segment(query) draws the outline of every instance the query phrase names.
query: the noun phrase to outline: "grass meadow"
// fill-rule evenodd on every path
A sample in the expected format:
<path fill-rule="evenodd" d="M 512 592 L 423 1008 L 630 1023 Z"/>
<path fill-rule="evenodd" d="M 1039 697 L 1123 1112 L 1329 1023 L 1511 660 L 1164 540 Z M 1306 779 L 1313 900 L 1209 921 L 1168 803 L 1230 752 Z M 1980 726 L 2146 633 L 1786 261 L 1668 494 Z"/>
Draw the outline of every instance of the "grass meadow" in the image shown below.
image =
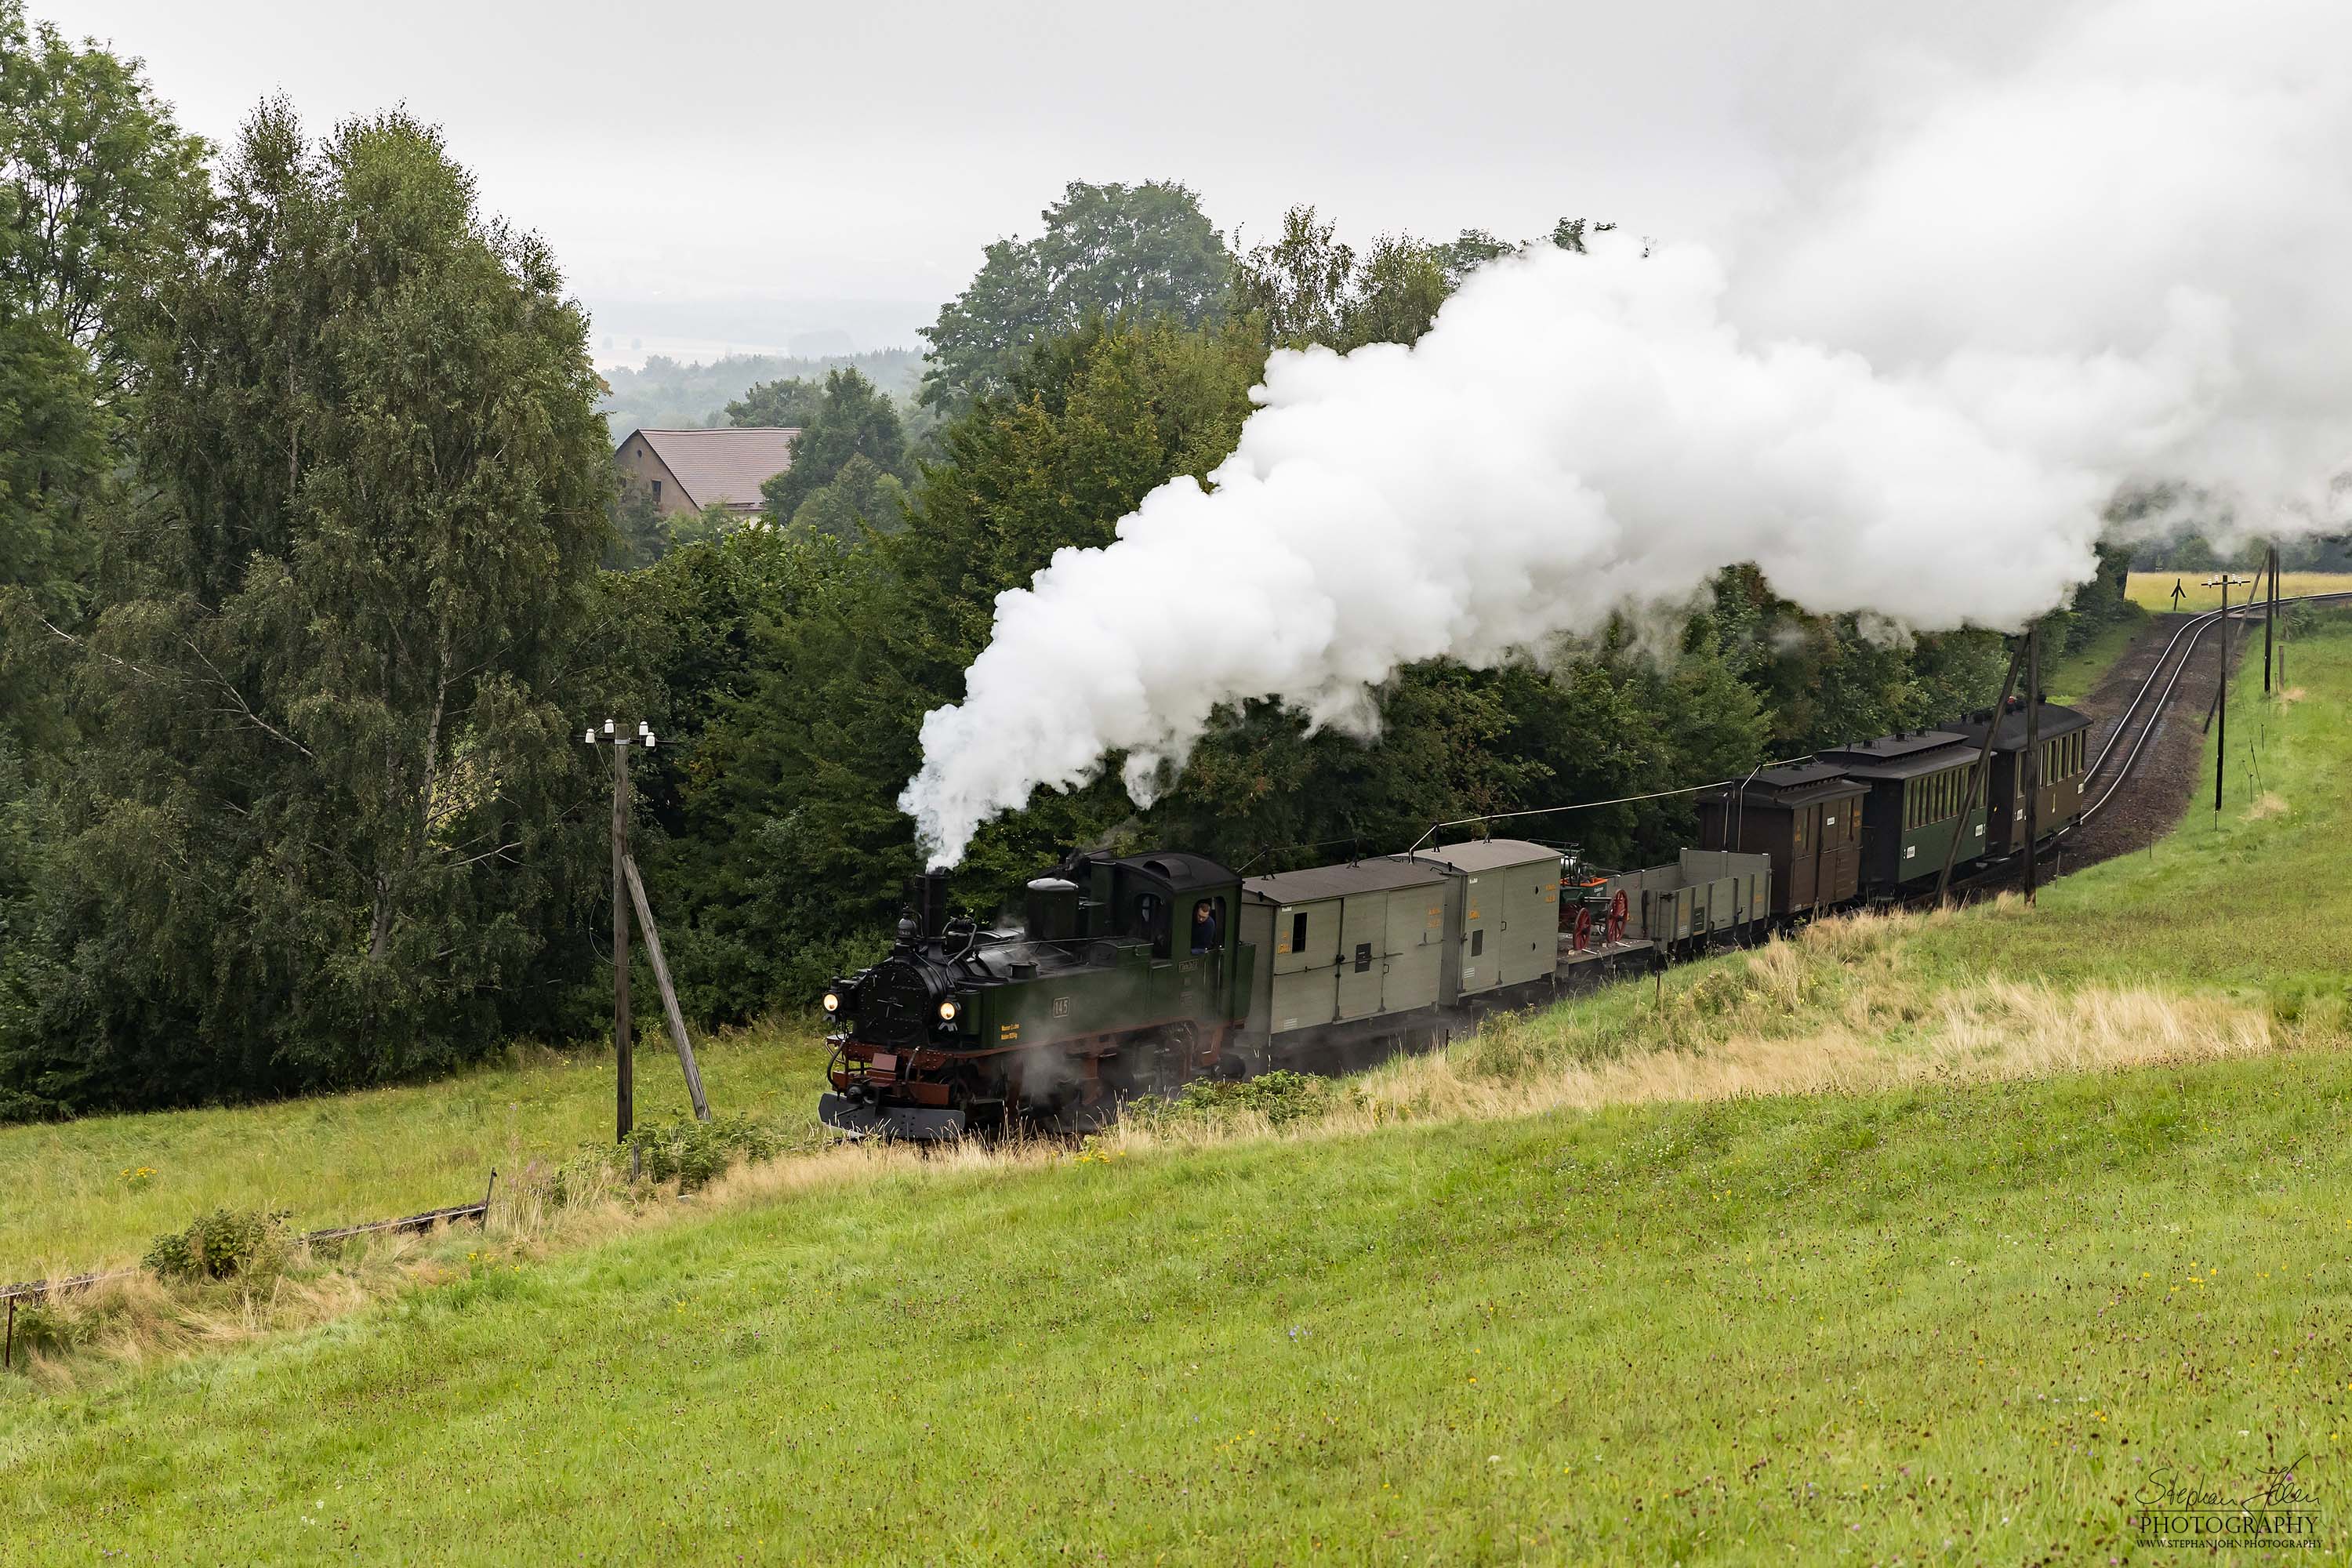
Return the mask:
<path fill-rule="evenodd" d="M 485 1191 L 493 1166 L 509 1182 L 567 1157 L 582 1142 L 613 1136 L 613 1062 L 609 1051 L 569 1056 L 520 1049 L 509 1062 L 434 1082 L 253 1106 L 91 1118 L 63 1124 L 0 1127 L 0 1282 L 65 1275 L 135 1262 L 153 1237 L 215 1207 L 284 1209 L 297 1229 L 326 1228 L 472 1201 Z M 716 1110 L 761 1115 L 791 1133 L 816 1133 L 813 1093 L 826 1055 L 817 1032 L 783 1026 L 726 1033 L 697 1045 L 708 1092 Z M 666 1036 L 636 1045 L 636 1104 L 640 1124 L 688 1111 L 681 1075 Z"/>
<path fill-rule="evenodd" d="M 1139 1152 L 1129 1157 L 859 1164 L 770 1187 L 790 1162 L 743 1173 L 710 1195 L 711 1212 L 520 1265 L 489 1260 L 330 1326 L 178 1363 L 89 1396 L 7 1402 L 0 1427 L 16 1561 L 379 1561 L 1265 1562 L 2088 1561 L 2128 1553 L 2128 1498 L 2161 1469 L 2241 1489 L 2268 1465 L 2296 1463 L 2306 1489 L 2343 1500 L 2352 1375 L 2352 1058 L 2334 1052 L 2001 1084 L 1662 1105 Z"/>
<path fill-rule="evenodd" d="M 544 1184 L 517 1184 L 488 1226 L 179 1294 L 142 1279 L 82 1307 L 80 1347 L 0 1386 L 0 1561 L 449 1561 L 1182 1562 L 2137 1562 L 2131 1501 L 2159 1478 L 2238 1495 L 2285 1465 L 2322 1509 L 2323 1546 L 2352 1545 L 2352 889 L 2344 886 L 2352 628 L 2333 616 L 2301 627 L 2289 692 L 2234 687 L 2231 745 L 2251 745 L 2244 785 L 2158 845 L 2017 899 L 1956 912 L 1819 922 L 1801 937 L 1524 1015 L 1325 1089 L 1278 1126 L 1256 1113 L 1124 1123 L 1083 1149 L 822 1150 L 740 1169 L 694 1195 L 602 1192 L 556 1210 Z M 391 1213 L 459 1168 L 423 1145 L 559 1152 L 604 1131 L 606 1068 L 588 1059 L 328 1102 L 11 1131 L 9 1172 L 41 1184 L 33 1139 L 79 1135 L 100 1167 L 193 1126 L 182 1159 L 218 1158 L 199 1203 L 300 1188 L 366 1132 L 415 1164 L 342 1188 L 341 1205 Z M 712 1089 L 804 1117 L 818 1063 L 809 1042 L 767 1035 L 712 1048 Z M 184 1222 L 192 1206 L 99 1185 L 74 1200 L 72 1224 L 127 1239 Z M 256 1157 L 302 1114 L 348 1106 L 313 1152 Z M 540 1088 L 528 1134 L 499 1118 Z"/>

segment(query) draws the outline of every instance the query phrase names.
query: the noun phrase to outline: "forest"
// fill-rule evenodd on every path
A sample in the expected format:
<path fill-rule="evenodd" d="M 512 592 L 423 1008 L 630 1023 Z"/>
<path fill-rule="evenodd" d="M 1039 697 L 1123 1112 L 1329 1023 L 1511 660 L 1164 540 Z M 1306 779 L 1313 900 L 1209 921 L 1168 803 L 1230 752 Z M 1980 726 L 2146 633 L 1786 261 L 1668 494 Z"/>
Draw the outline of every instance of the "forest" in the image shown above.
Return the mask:
<path fill-rule="evenodd" d="M 798 367 L 727 398 L 733 422 L 803 426 L 795 467 L 771 483 L 764 523 L 668 527 L 619 495 L 587 318 L 545 245 L 489 211 L 440 132 L 395 109 L 320 130 L 272 100 L 219 148 L 179 128 L 131 62 L 62 37 L 0 0 L 0 1120 L 263 1098 L 436 1074 L 525 1038 L 593 1042 L 608 1028 L 607 773 L 579 731 L 608 715 L 662 736 L 636 763 L 637 844 L 688 1015 L 708 1025 L 804 1007 L 827 975 L 874 954 L 922 857 L 894 798 L 917 764 L 921 715 L 958 698 L 1001 591 L 1025 584 L 1060 548 L 1107 543 L 1119 518 L 1171 476 L 1208 477 L 1232 447 L 1270 353 L 1415 341 L 1468 273 L 1526 245 L 1583 248 L 1585 218 L 1529 237 L 1383 236 L 1360 249 L 1305 201 L 1268 241 L 1239 251 L 1182 183 L 1070 184 L 1030 237 L 1000 239 L 925 335 L 919 384 L 877 386 L 856 364 Z M 1624 795 L 1723 777 L 1830 742 L 1923 723 L 1990 700 L 2004 656 L 1990 631 L 1920 637 L 1799 613 L 1751 568 L 1728 569 L 1696 603 L 1536 649 L 1509 668 L 1411 667 L 1381 690 L 1377 742 L 1318 731 L 1270 703 L 1234 707 L 1149 811 L 1105 778 L 994 822 L 954 875 L 954 899 L 986 914 L 1073 846 L 1182 845 L 1255 870 L 1402 847 L 1433 821 Z M 1688 805 L 1671 799 L 1543 819 L 1530 832 L 1622 865 L 1688 836 Z M 2051 625 L 2059 640 L 2125 614 L 2120 548 Z"/>

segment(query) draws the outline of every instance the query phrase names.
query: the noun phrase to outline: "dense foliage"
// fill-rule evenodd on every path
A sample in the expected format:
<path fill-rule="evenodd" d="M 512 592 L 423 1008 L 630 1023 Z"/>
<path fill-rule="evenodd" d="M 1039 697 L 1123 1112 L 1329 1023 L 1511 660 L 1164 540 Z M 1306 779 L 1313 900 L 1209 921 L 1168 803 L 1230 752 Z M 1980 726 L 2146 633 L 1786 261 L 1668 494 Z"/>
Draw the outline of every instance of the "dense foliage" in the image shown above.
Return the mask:
<path fill-rule="evenodd" d="M 830 371 L 822 385 L 810 389 L 799 418 L 791 467 L 761 487 L 769 515 L 807 531 L 856 539 L 861 522 L 887 531 L 904 520 L 907 483 L 913 473 L 906 429 L 892 401 L 854 369 Z"/>
<path fill-rule="evenodd" d="M 1120 518 L 1174 475 L 1204 479 L 1233 449 L 1273 348 L 1415 342 L 1468 273 L 1515 247 L 1476 230 L 1443 244 L 1388 235 L 1360 255 L 1309 207 L 1238 260 L 1181 184 L 1071 185 L 1035 239 L 1002 241 L 939 322 L 918 419 L 857 365 L 797 365 L 710 394 L 734 421 L 800 427 L 793 468 L 769 485 L 770 524 L 662 517 L 614 482 L 584 321 L 542 247 L 487 216 L 436 132 L 394 111 L 308 138 L 286 105 L 264 104 L 214 174 L 122 63 L 32 34 L 0 4 L 0 1117 L 264 1095 L 437 1071 L 521 1032 L 572 1038 L 595 1030 L 608 978 L 601 769 L 575 737 L 583 720 L 651 721 L 665 744 L 636 758 L 639 848 L 689 1014 L 716 1021 L 801 1004 L 830 972 L 868 959 L 920 857 L 897 804 L 927 710 L 958 700 L 1003 592 L 1024 584 L 1062 548 L 1108 544 Z M 1435 822 L 1648 794 L 1983 702 L 2001 673 L 1999 639 L 1977 633 L 1923 638 L 1798 613 L 1750 568 L 1729 569 L 1679 618 L 1620 622 L 1492 671 L 1437 660 L 1402 670 L 1376 694 L 1376 742 L 1318 731 L 1267 702 L 1235 703 L 1148 811 L 1107 781 L 1036 800 L 983 830 L 954 881 L 959 901 L 991 913 L 1072 847 L 1181 844 L 1255 869 L 1403 847 Z M 1514 829 L 1620 864 L 1666 852 L 1693 828 L 1686 796 L 1520 817 Z M 2073 618 L 2121 613 L 2118 554 Z M 1534 243 L 1581 249 L 1587 224 L 1567 219 Z M 44 220 L 88 203 L 106 226 Z"/>
<path fill-rule="evenodd" d="M 610 481 L 581 312 L 564 300 L 543 247 L 478 216 L 471 185 L 430 131 L 396 113 L 349 123 L 314 146 L 280 104 L 252 119 L 224 170 L 222 198 L 140 322 L 141 416 L 133 454 L 144 497 L 101 537 L 107 561 L 70 694 L 89 732 L 73 758 L 39 911 L 60 965 L 36 1025 L 9 1044 L 19 1089 L 64 1105 L 350 1083 L 453 1063 L 547 1012 L 541 958 L 581 896 L 563 849 L 582 784 L 558 688 L 576 680 Z"/>
<path fill-rule="evenodd" d="M 920 394 L 922 404 L 953 415 L 1009 384 L 1027 352 L 1045 341 L 1076 329 L 1090 313 L 1144 319 L 1167 316 L 1188 327 L 1200 327 L 1221 312 L 1227 301 L 1231 258 L 1223 235 L 1211 225 L 1191 189 L 1171 182 L 1097 185 L 1072 181 L 1058 202 L 1040 215 L 1045 227 L 1035 239 L 1007 238 L 990 245 L 974 280 L 922 331 L 931 348 Z"/>

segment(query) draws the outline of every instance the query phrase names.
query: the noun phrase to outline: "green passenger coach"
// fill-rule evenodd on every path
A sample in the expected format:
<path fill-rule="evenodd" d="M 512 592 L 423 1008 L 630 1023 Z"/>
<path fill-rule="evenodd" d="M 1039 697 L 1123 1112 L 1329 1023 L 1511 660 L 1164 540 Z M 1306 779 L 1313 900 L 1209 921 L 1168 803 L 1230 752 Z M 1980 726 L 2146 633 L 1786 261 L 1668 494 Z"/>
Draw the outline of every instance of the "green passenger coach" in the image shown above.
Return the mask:
<path fill-rule="evenodd" d="M 1934 730 L 1907 731 L 1821 752 L 1822 761 L 1868 789 L 1863 808 L 1862 842 L 1864 883 L 1885 889 L 1940 875 L 1956 834 L 1961 841 L 1953 859 L 1965 864 L 1984 854 L 1987 812 L 1982 788 L 1964 818 L 1969 777 L 1977 761 L 1976 750 L 1958 731 Z"/>

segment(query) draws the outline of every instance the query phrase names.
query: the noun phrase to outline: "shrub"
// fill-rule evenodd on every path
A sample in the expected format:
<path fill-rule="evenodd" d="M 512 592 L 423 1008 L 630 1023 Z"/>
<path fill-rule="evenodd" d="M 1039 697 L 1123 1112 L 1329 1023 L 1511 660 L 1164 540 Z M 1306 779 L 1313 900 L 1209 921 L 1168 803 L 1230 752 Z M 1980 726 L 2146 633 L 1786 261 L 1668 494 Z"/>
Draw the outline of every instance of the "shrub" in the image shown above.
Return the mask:
<path fill-rule="evenodd" d="M 738 1115 L 700 1122 L 683 1116 L 636 1128 L 619 1144 L 583 1144 L 582 1158 L 556 1172 L 550 1184 L 550 1196 L 559 1205 L 589 1200 L 605 1189 L 607 1177 L 635 1175 L 656 1182 L 676 1181 L 683 1193 L 707 1185 L 735 1163 L 768 1158 L 781 1150 L 784 1141 L 775 1130 L 752 1117 Z"/>
<path fill-rule="evenodd" d="M 142 1261 L 147 1268 L 163 1279 L 212 1280 L 270 1274 L 282 1266 L 288 1244 L 284 1213 L 222 1208 L 197 1218 L 185 1231 L 157 1237 Z"/>
<path fill-rule="evenodd" d="M 1254 1113 L 1277 1128 L 1323 1111 L 1339 1092 L 1329 1079 L 1283 1068 L 1241 1080 L 1196 1080 L 1186 1084 L 1175 1098 L 1144 1097 L 1129 1104 L 1121 1114 L 1147 1125 L 1188 1121 L 1212 1123 Z"/>

